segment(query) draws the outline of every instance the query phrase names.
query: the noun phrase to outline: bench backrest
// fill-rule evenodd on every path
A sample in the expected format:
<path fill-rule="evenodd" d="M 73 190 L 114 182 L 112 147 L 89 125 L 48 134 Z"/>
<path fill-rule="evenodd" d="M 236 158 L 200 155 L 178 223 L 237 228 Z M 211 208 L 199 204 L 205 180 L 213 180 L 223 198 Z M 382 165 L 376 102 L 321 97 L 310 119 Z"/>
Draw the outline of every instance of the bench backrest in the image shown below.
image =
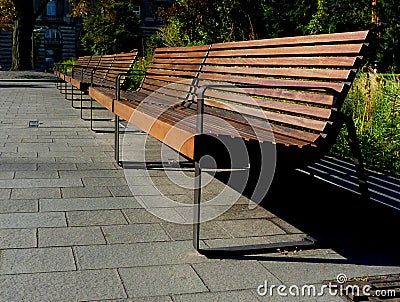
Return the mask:
<path fill-rule="evenodd" d="M 93 71 L 93 83 L 97 84 L 102 82 L 106 76 L 109 68 L 110 68 L 115 57 L 115 53 L 110 55 L 102 55 L 99 60 L 96 66 L 92 70 L 88 70 L 91 74 Z"/>
<path fill-rule="evenodd" d="M 364 50 L 368 31 L 329 34 L 226 43 L 212 44 L 199 74 L 198 87 L 208 84 L 228 84 L 232 87 L 210 89 L 206 91 L 205 103 L 213 114 L 219 113 L 226 118 L 231 117 L 239 121 L 234 112 L 239 112 L 241 116 L 251 118 L 256 126 L 258 120 L 268 120 L 274 132 L 276 140 L 288 145 L 302 145 L 323 143 L 330 131 L 334 129 L 333 124 L 354 79 L 361 60 L 361 56 Z"/>
<path fill-rule="evenodd" d="M 162 94 L 163 102 L 167 102 L 176 103 L 176 100 L 186 100 L 193 99 L 193 87 L 194 80 L 198 75 L 210 46 L 206 45 L 204 46 L 183 47 L 169 48 L 157 48 L 155 52 L 151 63 L 146 73 L 145 79 L 143 81 L 139 91 L 145 95 L 151 95 L 155 97 L 158 94 Z"/>
<path fill-rule="evenodd" d="M 133 66 L 137 58 L 137 51 L 128 53 L 124 53 L 105 55 L 101 56 L 96 66 L 88 72 L 93 72 L 93 84 L 95 85 L 114 88 L 116 84 L 116 78 L 118 74 L 122 74 L 122 77 L 120 83 L 122 86 L 124 84 L 126 77 Z"/>
<path fill-rule="evenodd" d="M 125 85 L 126 77 L 136 61 L 138 56 L 138 51 L 133 51 L 129 53 L 120 53 L 115 55 L 112 62 L 104 78 L 102 85 L 110 87 L 115 87 L 115 81 L 118 74 L 122 74 L 120 85 Z"/>

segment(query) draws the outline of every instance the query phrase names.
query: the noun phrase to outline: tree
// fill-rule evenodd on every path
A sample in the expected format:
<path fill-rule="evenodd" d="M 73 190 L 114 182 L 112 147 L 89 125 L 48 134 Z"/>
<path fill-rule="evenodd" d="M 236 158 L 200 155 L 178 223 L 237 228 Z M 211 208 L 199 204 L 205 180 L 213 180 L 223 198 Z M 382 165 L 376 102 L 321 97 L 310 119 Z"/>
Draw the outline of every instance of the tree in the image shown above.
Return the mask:
<path fill-rule="evenodd" d="M 140 21 L 134 12 L 134 6 L 138 5 L 138 0 L 102 0 L 98 1 L 82 0 L 70 0 L 72 7 L 72 14 L 75 16 L 84 15 L 83 28 L 84 26 L 84 34 L 82 40 L 83 45 L 86 50 L 94 54 L 105 54 L 123 52 L 128 52 L 134 49 L 140 48 L 141 43 L 141 39 Z"/>
<path fill-rule="evenodd" d="M 12 61 L 11 70 L 27 70 L 32 69 L 32 37 L 35 21 L 38 16 L 44 8 L 49 0 L 41 0 L 37 10 L 34 10 L 33 1 L 15 0 L 0 0 L 0 7 L 2 11 L 0 18 L 0 26 L 2 30 L 12 28 L 13 32 Z M 14 22 L 13 26 L 8 25 L 10 22 Z M 3 12 L 3 6 L 5 9 Z"/>
<path fill-rule="evenodd" d="M 400 24 L 398 19 L 400 14 L 400 8 L 398 0 L 378 0 L 377 10 L 378 22 L 377 31 L 379 44 L 377 57 L 379 64 L 381 70 L 388 70 L 392 72 L 400 72 L 400 56 L 398 55 L 400 42 Z"/>

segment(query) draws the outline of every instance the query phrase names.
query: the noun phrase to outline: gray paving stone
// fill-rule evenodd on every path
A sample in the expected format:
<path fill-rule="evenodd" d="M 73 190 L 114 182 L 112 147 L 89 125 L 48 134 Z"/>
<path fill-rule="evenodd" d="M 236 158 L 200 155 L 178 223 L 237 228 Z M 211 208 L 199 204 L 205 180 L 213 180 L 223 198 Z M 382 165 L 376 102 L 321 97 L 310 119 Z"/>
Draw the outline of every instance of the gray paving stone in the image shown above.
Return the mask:
<path fill-rule="evenodd" d="M 173 240 L 189 240 L 193 238 L 193 226 L 190 224 L 185 224 L 187 225 L 180 224 L 163 222 L 162 224 L 165 229 Z M 212 222 L 206 222 L 201 225 L 201 235 L 200 235 L 202 239 L 221 238 L 231 238 L 231 235 L 228 233 L 215 222 L 211 221 Z"/>
<path fill-rule="evenodd" d="M 248 260 L 242 261 L 235 260 L 231 261 L 220 261 L 212 264 L 208 263 L 203 263 L 193 264 L 194 269 L 209 289 L 211 292 L 216 291 L 222 291 L 244 289 L 256 289 L 259 285 L 264 283 L 264 280 L 268 280 L 276 285 L 281 285 L 280 281 L 260 264 L 255 261 Z"/>
<path fill-rule="evenodd" d="M 38 153 L 33 151 L 28 152 L 26 149 L 25 151 L 21 149 L 17 152 L 3 152 L 1 155 L 2 158 L 17 158 L 15 159 L 24 158 L 36 158 L 38 157 Z"/>
<path fill-rule="evenodd" d="M 261 244 L 280 243 L 285 242 L 302 241 L 302 234 L 286 234 L 284 235 L 273 235 L 267 236 L 251 237 L 249 234 L 249 237 L 232 238 L 224 239 L 203 239 L 207 246 L 212 248 L 216 248 L 233 246 L 256 245 Z"/>
<path fill-rule="evenodd" d="M 80 197 L 84 198 L 91 197 L 108 197 L 112 196 L 111 192 L 105 187 L 76 187 L 72 188 L 61 188 L 61 191 L 63 198 L 71 198 Z"/>
<path fill-rule="evenodd" d="M 65 171 L 59 171 L 60 176 L 61 178 L 66 177 L 66 178 L 75 177 L 81 178 L 94 177 L 103 177 L 107 178 L 116 177 L 120 177 L 118 178 L 124 177 L 124 174 L 122 170 L 104 170 L 106 169 L 100 171 L 96 170 L 91 170 Z"/>
<path fill-rule="evenodd" d="M 73 301 L 83 301 L 109 299 L 122 299 L 126 297 L 122 284 L 116 271 L 112 270 L 93 270 L 89 271 L 58 272 L 50 273 L 45 273 L 29 274 L 0 276 L 0 283 L 2 286 L 2 293 L 0 296 L 0 301 L 28 301 L 32 302 L 55 301 L 62 301 L 66 302 Z"/>
<path fill-rule="evenodd" d="M 77 168 L 76 164 L 72 163 L 41 163 L 39 164 L 38 165 L 38 170 L 41 171 L 62 170 L 76 170 Z"/>
<path fill-rule="evenodd" d="M 73 187 L 82 187 L 83 185 L 81 180 L 76 178 L 57 178 L 53 179 L 22 179 L 4 180 L 0 180 L 0 186 L 4 188 L 50 188 Z"/>
<path fill-rule="evenodd" d="M 29 199 L 25 200 L 21 199 L 11 199 L 7 200 L 0 200 L 0 213 L 5 213 L 32 212 L 38 212 L 38 205 L 39 203 L 37 199 Z"/>
<path fill-rule="evenodd" d="M 11 195 L 11 189 L 0 188 L 0 199 L 9 199 Z"/>
<path fill-rule="evenodd" d="M 248 219 L 244 220 L 236 220 L 232 221 L 228 220 L 224 221 L 218 221 L 218 224 L 234 237 L 260 236 L 286 234 L 283 230 L 276 225 L 270 221 L 266 219 Z"/>
<path fill-rule="evenodd" d="M 71 248 L 54 247 L 56 248 L 42 248 L 20 249 L 10 249 L 1 251 L 0 266 L 0 274 L 15 274 L 28 273 L 64 271 L 76 270 Z"/>
<path fill-rule="evenodd" d="M 243 219 L 272 218 L 276 216 L 270 212 L 259 206 L 256 207 L 252 209 L 249 209 L 249 205 L 239 204 L 235 204 L 227 211 L 217 218 L 219 220 L 226 220 Z"/>
<path fill-rule="evenodd" d="M 6 172 L 0 171 L 0 179 L 13 179 L 14 177 L 14 173 L 16 172 L 10 171 Z"/>
<path fill-rule="evenodd" d="M 193 249 L 191 241 L 174 241 L 170 242 L 158 242 L 144 243 L 122 244 L 115 244 L 103 246 L 102 245 L 90 246 L 82 246 L 74 247 L 79 269 L 90 269 L 111 268 L 128 267 L 177 264 L 184 264 L 200 262 L 208 262 L 209 266 L 212 261 L 199 254 Z"/>
<path fill-rule="evenodd" d="M 59 178 L 58 172 L 56 171 L 16 171 L 15 174 L 15 178 L 18 179 L 31 179 L 38 178 L 51 179 L 55 179 Z"/>
<path fill-rule="evenodd" d="M 174 295 L 173 298 L 174 302 L 202 302 L 206 301 L 221 302 L 244 302 L 242 301 L 250 302 L 255 301 L 253 302 L 259 301 L 255 295 L 249 290 L 240 290 L 236 291 L 214 292 L 199 293 L 193 294 Z"/>
<path fill-rule="evenodd" d="M 69 227 L 65 228 L 38 228 L 38 247 L 64 246 L 88 245 L 95 244 L 105 244 L 106 242 L 100 227 Z"/>
<path fill-rule="evenodd" d="M 101 302 L 173 302 L 172 298 L 168 296 L 150 296 L 148 297 L 138 297 L 130 299 L 131 298 L 126 299 L 110 300 L 101 300 Z"/>
<path fill-rule="evenodd" d="M 157 266 L 134 268 L 123 268 L 119 269 L 120 274 L 129 297 L 141 297 L 155 295 L 165 295 L 174 293 L 178 294 L 183 293 L 206 292 L 208 289 L 197 275 L 190 265 L 175 265 L 173 266 Z"/>
<path fill-rule="evenodd" d="M 132 192 L 128 186 L 110 186 L 112 187 L 108 187 L 113 196 L 118 197 L 126 197 L 133 196 Z"/>
<path fill-rule="evenodd" d="M 0 214 L 0 228 L 24 228 L 47 227 L 59 227 L 66 226 L 66 221 L 64 213 L 58 213 L 50 212 L 48 213 L 10 213 Z"/>
<path fill-rule="evenodd" d="M 90 211 L 75 211 L 67 212 L 67 218 L 69 226 L 81 226 L 102 225 L 108 225 L 127 224 L 127 221 L 120 210 L 92 210 Z"/>
<path fill-rule="evenodd" d="M 2 160 L 0 160 L 1 168 L 2 171 L 35 171 L 37 167 L 36 164 L 37 163 L 16 163 L 8 162 L 8 163 Z"/>
<path fill-rule="evenodd" d="M 103 227 L 104 234 L 108 243 L 112 244 L 115 243 L 128 243 L 145 242 L 168 241 L 170 240 L 170 238 L 159 224 L 135 224 L 133 225 L 107 226 Z"/>
<path fill-rule="evenodd" d="M 37 246 L 36 229 L 0 229 L 0 249 L 32 248 Z"/>
<path fill-rule="evenodd" d="M 92 162 L 92 160 L 91 158 L 82 156 L 82 155 L 74 157 L 58 157 L 56 154 L 55 156 L 55 162 L 58 163 L 83 163 Z M 69 156 L 71 156 L 70 154 Z"/>
<path fill-rule="evenodd" d="M 135 208 L 139 208 L 141 207 L 134 197 L 103 197 L 101 198 L 74 198 L 52 199 L 43 199 L 39 201 L 40 211 L 46 212 L 51 211 L 65 211 L 88 210 L 105 210 Z"/>
<path fill-rule="evenodd" d="M 128 219 L 130 223 L 134 224 L 139 223 L 156 223 L 165 222 L 164 218 L 170 221 L 178 221 L 183 218 L 176 212 L 174 208 L 157 208 L 155 209 L 151 209 L 151 212 L 145 209 L 124 209 L 123 211 Z M 163 219 L 159 218 L 162 217 Z"/>
<path fill-rule="evenodd" d="M 61 193 L 59 188 L 15 188 L 17 189 L 12 189 L 11 198 L 12 199 L 33 199 L 52 198 L 61 198 Z"/>
<path fill-rule="evenodd" d="M 127 184 L 126 179 L 123 177 L 103 178 L 105 177 L 95 177 L 91 178 L 83 178 L 82 180 L 85 186 L 122 186 Z"/>
<path fill-rule="evenodd" d="M 94 163 L 77 163 L 76 165 L 78 170 L 109 170 L 116 169 L 115 165 L 113 163 L 109 162 L 104 163 L 100 162 L 96 162 Z M 96 172 L 100 173 L 99 171 Z"/>

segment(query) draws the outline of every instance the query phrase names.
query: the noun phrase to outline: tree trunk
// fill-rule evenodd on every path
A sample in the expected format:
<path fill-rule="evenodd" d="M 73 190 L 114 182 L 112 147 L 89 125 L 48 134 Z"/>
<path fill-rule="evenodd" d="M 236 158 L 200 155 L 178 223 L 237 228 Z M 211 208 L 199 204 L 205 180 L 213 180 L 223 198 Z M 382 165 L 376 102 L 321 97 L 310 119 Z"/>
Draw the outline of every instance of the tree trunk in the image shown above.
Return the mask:
<path fill-rule="evenodd" d="M 16 11 L 16 19 L 13 34 L 12 59 L 12 63 L 11 70 L 28 70 L 32 69 L 32 37 L 34 26 L 35 18 L 34 20 L 33 1 L 29 1 L 13 0 Z"/>

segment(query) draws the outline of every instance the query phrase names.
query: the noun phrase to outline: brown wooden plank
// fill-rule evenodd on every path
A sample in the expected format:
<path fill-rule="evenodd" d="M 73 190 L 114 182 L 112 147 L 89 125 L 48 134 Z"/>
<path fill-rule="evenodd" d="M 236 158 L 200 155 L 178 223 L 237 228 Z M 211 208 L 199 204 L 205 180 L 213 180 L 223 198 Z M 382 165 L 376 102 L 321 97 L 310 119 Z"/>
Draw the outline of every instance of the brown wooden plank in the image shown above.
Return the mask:
<path fill-rule="evenodd" d="M 114 106 L 114 112 L 119 116 L 138 128 L 145 132 L 186 156 L 193 159 L 194 157 L 194 137 L 192 133 L 189 133 L 179 128 L 167 123 L 152 117 L 138 110 L 134 110 L 130 103 L 126 102 L 116 102 Z"/>
<path fill-rule="evenodd" d="M 267 87 L 285 89 L 285 87 L 289 87 L 286 89 L 291 89 L 291 87 L 295 87 L 301 90 L 324 90 L 329 89 L 334 91 L 338 93 L 342 93 L 344 86 L 345 88 L 345 83 L 325 82 L 310 81 L 290 80 L 279 79 L 261 78 L 249 77 L 231 76 L 227 77 L 223 75 L 215 74 L 201 74 L 200 77 L 199 86 L 207 84 L 221 84 L 226 83 L 239 84 L 267 86 Z M 215 81 L 218 83 L 212 83 L 209 81 Z"/>
<path fill-rule="evenodd" d="M 360 54 L 363 45 L 357 44 L 342 44 L 340 45 L 317 45 L 305 46 L 283 47 L 255 49 L 245 49 L 211 50 L 208 56 L 210 58 L 221 57 L 225 57 L 252 56 L 260 56 L 264 57 L 271 56 L 291 56 L 314 55 L 322 56 L 333 55 L 341 56 L 348 55 L 356 55 Z"/>
<path fill-rule="evenodd" d="M 221 109 L 232 111 L 242 114 L 252 116 L 263 119 L 271 121 L 308 129 L 322 132 L 326 126 L 326 122 L 302 117 L 293 115 L 279 113 L 279 112 L 268 111 L 246 106 L 242 106 L 234 104 L 229 104 L 217 101 L 209 100 L 205 100 L 205 104 L 212 107 L 217 107 Z"/>
<path fill-rule="evenodd" d="M 321 119 L 329 119 L 331 111 L 331 108 L 324 108 L 307 105 L 299 104 L 288 102 L 284 102 L 276 100 L 256 98 L 253 98 L 247 95 L 227 93 L 215 92 L 210 91 L 210 92 L 206 94 L 207 100 L 217 99 L 230 102 L 238 103 L 245 106 L 260 107 L 260 109 L 267 109 L 291 113 L 296 113 L 300 115 L 305 115 Z"/>
<path fill-rule="evenodd" d="M 207 90 L 206 96 L 213 97 L 218 97 L 218 93 L 245 93 L 250 96 L 255 96 L 271 98 L 298 102 L 315 104 L 323 106 L 329 106 L 333 105 L 334 99 L 332 95 L 317 93 L 313 93 L 298 91 L 292 91 L 279 89 L 259 88 L 245 88 L 231 87 L 221 88 L 222 89 L 215 88 Z"/>
<path fill-rule="evenodd" d="M 228 75 L 245 75 L 267 77 L 276 77 L 295 78 L 316 79 L 338 81 L 346 81 L 350 76 L 353 71 L 349 70 L 325 69 L 317 69 L 295 68 L 260 68 L 238 67 L 214 66 L 204 66 L 202 69 L 202 73 L 208 72 L 213 73 L 220 73 Z"/>
<path fill-rule="evenodd" d="M 360 31 L 356 32 L 351 32 L 339 33 L 327 34 L 313 35 L 290 37 L 277 38 L 258 40 L 244 41 L 236 42 L 218 43 L 212 45 L 212 49 L 223 49 L 244 48 L 248 48 L 264 46 L 264 47 L 269 46 L 292 45 L 310 44 L 333 43 L 359 42 L 364 43 L 368 35 L 368 31 Z"/>

